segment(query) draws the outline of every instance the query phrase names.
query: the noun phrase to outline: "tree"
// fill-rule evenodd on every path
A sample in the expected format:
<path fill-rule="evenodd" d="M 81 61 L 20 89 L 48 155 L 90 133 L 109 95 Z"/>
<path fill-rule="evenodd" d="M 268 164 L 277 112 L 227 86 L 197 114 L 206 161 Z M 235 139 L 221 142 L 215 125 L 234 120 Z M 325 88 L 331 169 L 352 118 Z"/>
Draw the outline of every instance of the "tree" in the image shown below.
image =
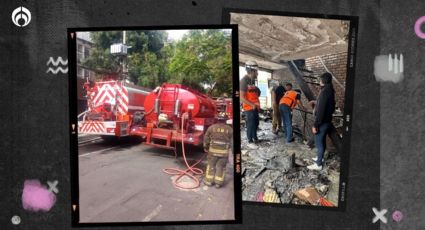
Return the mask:
<path fill-rule="evenodd" d="M 116 43 L 121 42 L 122 38 L 122 32 L 93 32 L 90 34 L 91 38 L 94 43 L 94 45 L 91 51 L 90 57 L 88 59 L 84 60 L 83 65 L 92 69 L 96 71 L 117 72 L 119 69 L 119 63 L 116 57 L 111 56 L 110 51 L 110 45 Z"/>
<path fill-rule="evenodd" d="M 205 93 L 209 93 L 213 96 L 220 96 L 224 93 L 232 94 L 232 70 L 231 47 L 231 37 L 222 30 L 192 30 L 181 39 L 175 46 L 175 54 L 171 59 L 169 67 L 169 72 L 173 75 L 172 82 L 181 83 Z"/>
<path fill-rule="evenodd" d="M 160 65 L 165 64 L 160 60 L 163 54 L 162 49 L 167 39 L 167 35 L 165 31 L 127 31 L 126 33 L 127 39 L 125 44 L 131 47 L 128 51 L 127 61 L 128 67 L 129 80 L 136 84 L 152 88 L 160 84 L 160 80 L 168 80 L 166 74 L 168 72 L 161 71 Z M 108 31 L 106 32 L 92 32 L 91 35 L 94 45 L 90 57 L 84 63 L 84 65 L 99 72 L 103 71 L 117 73 L 120 69 L 120 58 L 112 56 L 110 53 L 110 46 L 115 43 L 121 43 L 123 38 L 122 31 Z"/>
<path fill-rule="evenodd" d="M 189 87 L 214 96 L 220 96 L 224 93 L 231 94 L 232 90 L 232 72 L 231 39 L 230 34 L 223 30 L 192 30 L 188 33 L 179 41 L 167 40 L 168 36 L 166 31 L 154 30 L 150 31 L 127 31 L 126 45 L 131 46 L 128 52 L 127 59 L 129 79 L 136 84 L 146 87 L 153 88 L 160 85 L 165 82 L 184 84 Z M 115 43 L 122 43 L 122 31 L 109 31 L 107 32 L 93 32 L 90 34 L 94 44 L 90 57 L 82 64 L 96 71 L 103 71 L 116 73 L 120 71 L 120 58 L 110 55 L 110 46 Z"/>

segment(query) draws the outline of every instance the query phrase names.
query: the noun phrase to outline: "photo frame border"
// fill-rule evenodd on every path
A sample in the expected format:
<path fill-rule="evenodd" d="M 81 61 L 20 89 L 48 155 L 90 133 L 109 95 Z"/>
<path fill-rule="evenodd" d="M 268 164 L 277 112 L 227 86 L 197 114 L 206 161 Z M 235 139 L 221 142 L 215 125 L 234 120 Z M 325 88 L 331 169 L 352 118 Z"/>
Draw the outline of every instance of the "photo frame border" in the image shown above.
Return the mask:
<path fill-rule="evenodd" d="M 74 130 L 78 125 L 77 110 L 77 61 L 76 40 L 77 42 L 76 32 L 114 31 L 133 30 L 174 30 L 183 29 L 187 30 L 216 29 L 231 29 L 231 39 L 233 90 L 232 98 L 233 100 L 233 114 L 240 115 L 239 104 L 239 95 L 236 93 L 239 89 L 239 59 L 238 55 L 239 51 L 239 47 L 238 30 L 237 25 L 219 24 L 207 24 L 205 25 L 175 25 L 153 26 L 133 26 L 111 27 L 85 27 L 67 28 L 68 50 L 68 58 L 69 70 L 68 74 L 69 116 L 70 150 L 70 167 L 71 175 L 70 179 L 71 185 L 71 219 L 72 227 L 94 227 L 117 226 L 141 226 L 164 225 L 193 225 L 216 224 L 238 224 L 242 223 L 242 204 L 240 160 L 240 132 L 234 132 L 233 183 L 234 181 L 234 220 L 205 220 L 199 221 L 195 220 L 191 221 L 163 221 L 141 222 L 105 222 L 79 223 L 80 216 L 79 207 L 79 180 L 78 149 L 78 128 Z M 240 120 L 239 116 L 233 116 L 233 127 L 240 127 Z"/>
<path fill-rule="evenodd" d="M 346 66 L 347 70 L 346 74 L 345 97 L 344 103 L 343 126 L 343 134 L 341 151 L 340 156 L 340 173 L 339 186 L 338 207 L 329 207 L 308 205 L 286 204 L 281 204 L 250 201 L 242 201 L 243 204 L 252 205 L 295 208 L 334 211 L 346 211 L 346 199 L 348 190 L 349 158 L 351 143 L 351 129 L 353 110 L 354 88 L 355 78 L 356 56 L 359 20 L 358 16 L 346 15 L 334 15 L 310 13 L 294 12 L 276 11 L 235 8 L 223 8 L 222 15 L 222 22 L 230 24 L 231 22 L 231 13 L 248 14 L 274 16 L 297 17 L 305 18 L 328 19 L 350 21 L 348 39 L 347 61 Z"/>

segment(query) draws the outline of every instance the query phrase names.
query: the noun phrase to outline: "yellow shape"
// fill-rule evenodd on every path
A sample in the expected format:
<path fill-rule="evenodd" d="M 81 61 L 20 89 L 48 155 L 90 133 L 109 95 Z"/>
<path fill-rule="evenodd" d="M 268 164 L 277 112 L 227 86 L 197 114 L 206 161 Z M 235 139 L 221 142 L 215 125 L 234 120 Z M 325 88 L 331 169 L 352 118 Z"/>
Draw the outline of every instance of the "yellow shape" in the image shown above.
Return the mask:
<path fill-rule="evenodd" d="M 264 194 L 264 199 L 263 197 L 264 202 L 271 203 L 280 203 L 280 199 L 279 199 L 278 195 L 275 190 L 269 189 L 267 189 Z"/>

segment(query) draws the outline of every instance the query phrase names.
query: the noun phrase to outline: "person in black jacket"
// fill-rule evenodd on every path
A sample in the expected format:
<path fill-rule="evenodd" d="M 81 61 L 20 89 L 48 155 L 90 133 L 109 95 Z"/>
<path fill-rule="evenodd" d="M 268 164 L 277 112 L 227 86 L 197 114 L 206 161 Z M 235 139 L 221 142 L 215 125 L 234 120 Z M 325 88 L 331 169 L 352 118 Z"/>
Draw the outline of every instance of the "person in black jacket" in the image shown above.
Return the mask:
<path fill-rule="evenodd" d="M 317 148 L 317 157 L 313 158 L 315 161 L 315 163 L 307 167 L 308 169 L 313 170 L 321 170 L 322 168 L 324 154 L 326 147 L 326 135 L 328 131 L 332 121 L 333 114 L 335 110 L 335 91 L 332 84 L 332 75 L 329 73 L 325 73 L 320 76 L 320 82 L 321 90 L 318 97 L 315 108 L 314 113 L 315 118 L 313 128 L 312 126 L 312 131 L 315 135 L 315 144 Z"/>

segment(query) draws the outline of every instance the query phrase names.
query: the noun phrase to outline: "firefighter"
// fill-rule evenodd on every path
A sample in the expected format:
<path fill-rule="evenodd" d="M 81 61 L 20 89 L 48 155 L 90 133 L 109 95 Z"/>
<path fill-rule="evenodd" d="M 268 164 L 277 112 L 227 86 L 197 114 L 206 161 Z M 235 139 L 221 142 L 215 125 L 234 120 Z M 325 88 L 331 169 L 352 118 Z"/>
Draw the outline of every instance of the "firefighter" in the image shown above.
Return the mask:
<path fill-rule="evenodd" d="M 288 82 L 285 86 L 286 91 L 284 95 L 280 100 L 279 103 L 279 107 L 282 118 L 284 125 L 287 143 L 293 142 L 294 140 L 292 130 L 292 110 L 298 105 L 302 110 L 306 110 L 305 109 L 301 101 L 301 96 L 299 92 L 292 90 L 292 84 Z"/>
<path fill-rule="evenodd" d="M 245 65 L 246 70 L 247 74 L 240 81 L 240 99 L 242 103 L 243 111 L 245 112 L 246 118 L 247 135 L 248 143 L 248 147 L 252 149 L 256 149 L 259 147 L 256 145 L 259 141 L 257 136 L 257 132 L 259 121 L 259 115 L 260 105 L 259 101 L 258 88 L 254 85 L 258 75 L 258 64 L 254 61 L 247 61 Z"/>
<path fill-rule="evenodd" d="M 229 156 L 229 152 L 232 148 L 233 138 L 233 130 L 231 126 L 226 124 L 228 118 L 225 113 L 220 113 L 218 117 L 219 122 L 210 126 L 207 130 L 205 134 L 204 141 L 204 151 L 208 153 L 207 158 L 208 163 L 204 179 L 204 184 L 211 187 L 214 183 L 218 189 L 224 184 L 224 179 L 226 172 L 226 166 Z"/>

